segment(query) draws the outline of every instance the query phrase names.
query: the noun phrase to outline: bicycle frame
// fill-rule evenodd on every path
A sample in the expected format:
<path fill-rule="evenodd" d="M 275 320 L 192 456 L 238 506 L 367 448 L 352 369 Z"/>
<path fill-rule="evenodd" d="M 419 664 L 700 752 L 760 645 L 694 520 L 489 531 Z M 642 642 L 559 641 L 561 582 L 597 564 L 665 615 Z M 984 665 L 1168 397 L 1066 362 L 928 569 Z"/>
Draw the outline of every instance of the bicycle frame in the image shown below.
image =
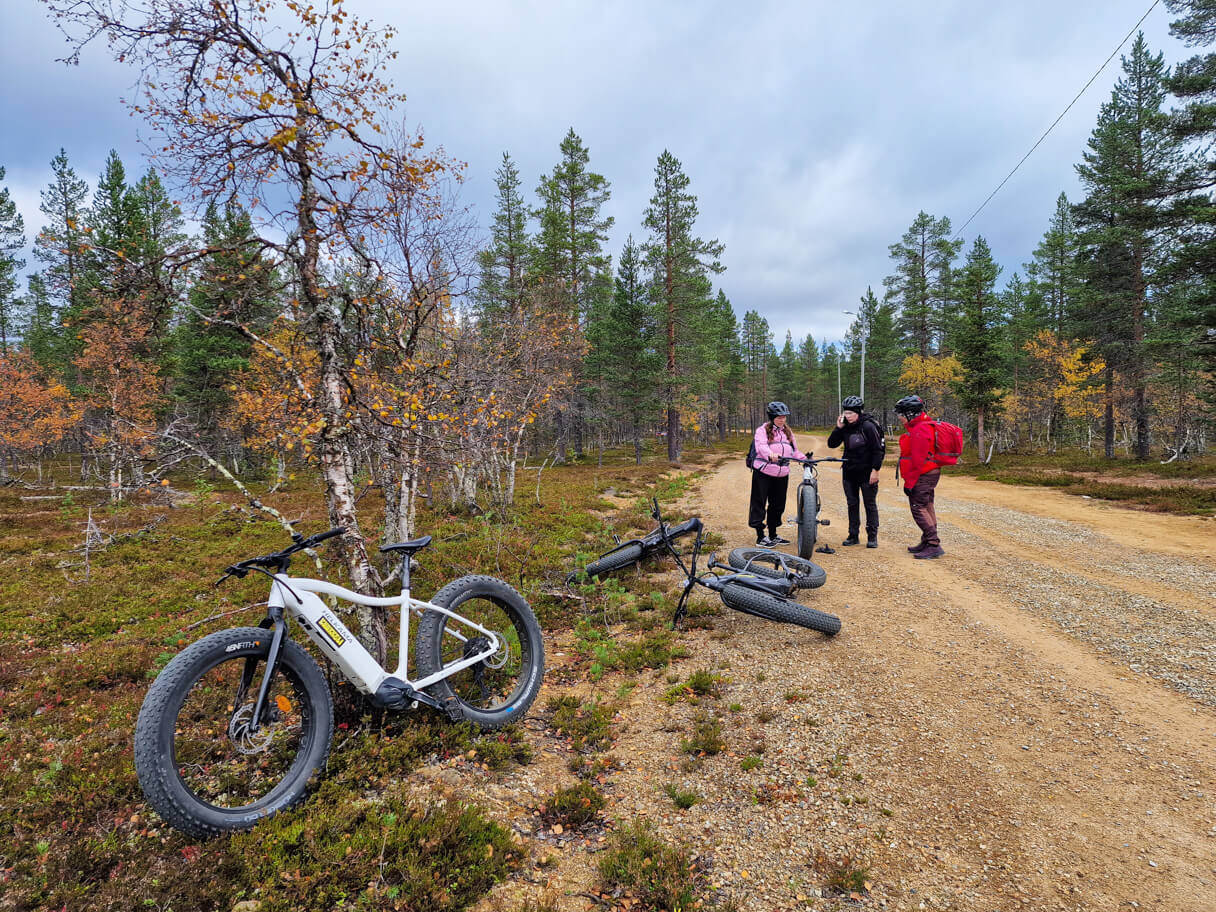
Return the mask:
<path fill-rule="evenodd" d="M 395 691 L 399 685 L 412 693 L 413 700 L 419 698 L 417 693 L 439 681 L 496 654 L 502 645 L 498 635 L 458 613 L 432 603 L 412 598 L 407 587 L 397 597 L 377 597 L 365 596 L 326 581 L 275 574 L 275 580 L 268 603 L 273 615 L 274 609 L 285 609 L 300 625 L 325 656 L 335 663 L 356 688 L 375 699 L 385 683 L 392 680 Z M 485 636 L 489 642 L 485 650 L 447 666 L 442 670 L 416 681 L 408 678 L 410 612 L 420 615 L 424 611 L 437 611 Z M 327 607 L 317 594 L 330 595 L 348 602 L 371 607 L 398 607 L 400 614 L 399 653 L 397 669 L 390 672 L 380 665 L 334 613 Z M 462 641 L 469 639 L 457 630 L 444 631 Z"/>

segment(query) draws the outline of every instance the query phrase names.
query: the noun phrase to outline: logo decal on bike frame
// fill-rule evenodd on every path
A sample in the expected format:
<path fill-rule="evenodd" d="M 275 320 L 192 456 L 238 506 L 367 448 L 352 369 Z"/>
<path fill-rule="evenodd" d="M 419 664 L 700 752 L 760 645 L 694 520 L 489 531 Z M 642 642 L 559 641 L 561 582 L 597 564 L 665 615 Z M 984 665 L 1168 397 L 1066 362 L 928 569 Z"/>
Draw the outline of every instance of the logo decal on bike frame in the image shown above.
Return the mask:
<path fill-rule="evenodd" d="M 341 635 L 329 618 L 323 615 L 317 622 L 317 627 L 321 629 L 333 642 L 335 646 L 340 648 L 345 642 L 345 637 Z"/>

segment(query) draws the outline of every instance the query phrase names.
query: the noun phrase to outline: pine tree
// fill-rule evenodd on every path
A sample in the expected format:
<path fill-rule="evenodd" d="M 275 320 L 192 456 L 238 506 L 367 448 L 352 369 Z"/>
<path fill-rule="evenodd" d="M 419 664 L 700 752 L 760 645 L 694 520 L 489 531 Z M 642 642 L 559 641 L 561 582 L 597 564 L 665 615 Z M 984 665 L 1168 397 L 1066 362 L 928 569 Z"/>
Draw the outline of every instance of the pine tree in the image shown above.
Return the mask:
<path fill-rule="evenodd" d="M 1107 360 L 1125 375 L 1132 390 L 1132 416 L 1136 433 L 1136 456 L 1147 459 L 1151 443 L 1147 395 L 1148 369 L 1145 345 L 1149 330 L 1150 293 L 1165 252 L 1162 231 L 1171 221 L 1178 194 L 1177 178 L 1186 165 L 1182 141 L 1170 131 L 1168 117 L 1163 108 L 1167 72 L 1161 54 L 1151 55 L 1141 32 L 1128 55 L 1122 58 L 1124 75 L 1116 85 L 1110 101 L 1104 104 L 1078 171 L 1087 195 L 1076 211 L 1082 231 L 1082 250 L 1091 272 L 1108 277 L 1125 267 L 1125 275 L 1111 289 L 1119 294 L 1100 303 L 1102 314 L 1090 313 L 1089 324 L 1096 325 L 1095 316 L 1108 317 L 1126 330 L 1126 343 L 1106 347 Z M 1107 446 L 1114 436 L 1108 420 Z"/>
<path fill-rule="evenodd" d="M 1002 368 L 999 359 L 1002 313 L 995 287 L 1000 268 L 993 260 L 990 249 L 983 237 L 977 237 L 957 278 L 956 289 L 960 306 L 960 317 L 953 331 L 952 349 L 963 369 L 962 379 L 955 385 L 955 391 L 963 408 L 974 414 L 976 423 L 977 446 L 981 459 L 985 450 L 986 420 L 999 408 Z"/>
<path fill-rule="evenodd" d="M 572 127 L 560 144 L 561 160 L 536 189 L 543 206 L 534 212 L 540 224 L 536 242 L 535 267 L 540 275 L 559 284 L 561 297 L 567 301 L 572 313 L 583 323 L 595 302 L 605 300 L 612 292 L 611 258 L 602 250 L 614 221 L 611 216 L 601 216 L 601 210 L 610 198 L 610 185 L 602 175 L 588 171 L 589 153 Z"/>
<path fill-rule="evenodd" d="M 905 336 L 907 348 L 925 358 L 940 348 L 944 326 L 949 322 L 948 303 L 951 298 L 951 268 L 962 244 L 962 240 L 952 240 L 950 220 L 945 217 L 936 219 L 922 210 L 899 242 L 889 246 L 890 258 L 895 262 L 895 272 L 884 280 L 886 299 L 899 307 L 900 326 Z"/>
<path fill-rule="evenodd" d="M 673 155 L 665 150 L 659 157 L 655 171 L 654 192 L 643 221 L 650 234 L 642 248 L 645 262 L 650 274 L 654 297 L 658 304 L 664 340 L 668 459 L 677 462 L 681 451 L 680 407 L 687 391 L 688 374 L 694 365 L 684 363 L 684 354 L 697 346 L 697 335 L 710 329 L 706 316 L 711 299 L 709 277 L 724 270 L 719 261 L 724 248 L 717 240 L 705 241 L 695 236 L 694 229 L 698 212 L 696 198 L 689 190 L 690 181 Z"/>
<path fill-rule="evenodd" d="M 18 324 L 19 316 L 17 312 L 18 304 L 15 294 L 18 274 L 26 263 L 15 254 L 25 245 L 24 222 L 11 197 L 8 188 L 3 185 L 6 170 L 0 165 L 0 354 L 7 354 L 9 342 Z"/>
<path fill-rule="evenodd" d="M 87 242 L 84 219 L 87 212 L 85 201 L 89 191 L 87 183 L 79 178 L 69 164 L 65 151 L 61 149 L 51 163 L 52 179 L 48 187 L 42 191 L 40 210 L 49 221 L 41 230 L 34 243 L 34 257 L 44 264 L 43 281 L 52 309 L 51 320 L 45 325 L 56 328 L 57 343 L 43 347 L 51 362 L 44 366 L 64 372 L 78 346 L 74 336 L 63 331 L 63 324 L 73 319 L 86 296 L 84 278 L 86 262 Z"/>

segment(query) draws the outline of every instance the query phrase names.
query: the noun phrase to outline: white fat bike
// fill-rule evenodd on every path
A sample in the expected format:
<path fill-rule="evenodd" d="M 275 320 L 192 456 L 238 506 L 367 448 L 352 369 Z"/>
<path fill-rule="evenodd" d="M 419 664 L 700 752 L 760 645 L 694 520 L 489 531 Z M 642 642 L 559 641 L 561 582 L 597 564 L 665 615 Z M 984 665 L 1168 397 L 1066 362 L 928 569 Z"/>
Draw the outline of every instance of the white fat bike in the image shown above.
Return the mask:
<path fill-rule="evenodd" d="M 380 548 L 403 558 L 401 595 L 376 599 L 324 581 L 287 576 L 291 556 L 346 531 L 333 529 L 307 538 L 293 534 L 294 544 L 282 551 L 233 564 L 219 581 L 257 571 L 272 579 L 266 617 L 259 626 L 218 631 L 189 646 L 170 661 L 153 682 L 140 710 L 135 735 L 135 767 L 146 799 L 168 824 L 196 838 L 252 828 L 259 820 L 297 804 L 327 759 L 333 727 L 333 704 L 324 673 L 309 652 L 290 638 L 289 621 L 295 621 L 317 647 L 373 705 L 390 710 L 412 709 L 422 704 L 489 731 L 522 718 L 538 694 L 543 674 L 543 641 L 536 617 L 524 598 L 506 582 L 487 576 L 464 576 L 446 585 L 427 603 L 409 595 L 412 556 L 430 543 L 429 536 Z M 321 598 L 322 594 L 360 605 L 400 609 L 399 665 L 391 672 L 381 666 Z M 416 680 L 408 676 L 410 613 L 418 616 L 414 647 Z"/>

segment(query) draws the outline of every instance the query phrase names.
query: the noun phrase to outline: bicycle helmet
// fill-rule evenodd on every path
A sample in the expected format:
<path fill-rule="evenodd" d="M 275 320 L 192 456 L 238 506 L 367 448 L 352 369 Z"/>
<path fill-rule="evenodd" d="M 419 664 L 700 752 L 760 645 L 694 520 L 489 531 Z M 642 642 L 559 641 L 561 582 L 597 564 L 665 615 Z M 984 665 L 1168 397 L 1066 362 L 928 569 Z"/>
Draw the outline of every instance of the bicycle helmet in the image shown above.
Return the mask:
<path fill-rule="evenodd" d="M 910 419 L 924 412 L 925 410 L 924 401 L 917 395 L 910 395 L 901 399 L 895 404 L 894 409 L 896 413 L 906 418 Z"/>
<path fill-rule="evenodd" d="M 770 421 L 776 417 L 781 416 L 789 416 L 790 412 L 789 408 L 784 402 L 778 401 L 772 401 L 767 404 L 766 409 L 766 414 Z"/>
<path fill-rule="evenodd" d="M 844 398 L 842 405 L 842 409 L 852 411 L 860 414 L 864 407 L 864 403 L 861 397 L 857 396 L 849 396 Z"/>

